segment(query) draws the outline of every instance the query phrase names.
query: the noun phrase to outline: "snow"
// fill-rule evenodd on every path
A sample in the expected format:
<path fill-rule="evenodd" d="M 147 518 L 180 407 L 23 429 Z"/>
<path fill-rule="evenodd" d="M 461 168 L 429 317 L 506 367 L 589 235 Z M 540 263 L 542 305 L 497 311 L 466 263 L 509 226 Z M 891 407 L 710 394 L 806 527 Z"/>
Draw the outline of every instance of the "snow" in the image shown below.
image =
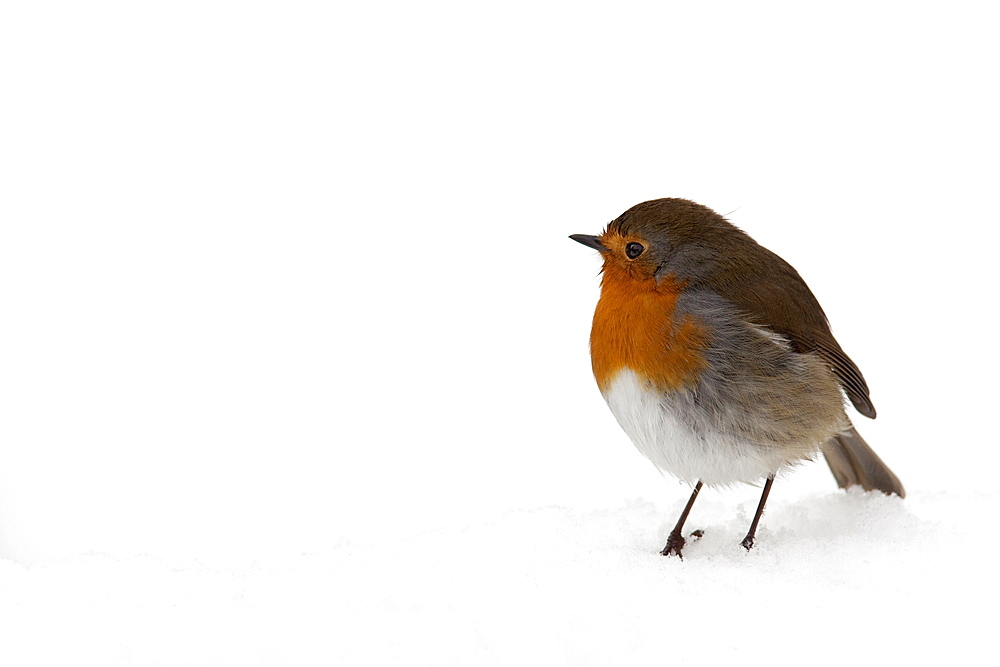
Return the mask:
<path fill-rule="evenodd" d="M 742 664 L 975 661 L 994 644 L 983 609 L 997 594 L 997 466 L 994 248 L 998 103 L 989 85 L 998 51 L 980 5 L 954 2 L 946 10 L 887 2 L 838 4 L 836 14 L 798 4 L 711 6 L 621 3 L 612 10 L 554 3 L 511 3 L 496 11 L 460 3 L 376 4 L 180 2 L 160 7 L 104 2 L 5 5 L 0 21 L 0 83 L 9 102 L 0 111 L 0 350 L 0 663 L 7 665 L 614 664 L 737 660 Z M 880 418 L 854 424 L 908 487 L 906 500 L 838 490 L 821 461 L 777 479 L 752 552 L 740 548 L 760 491 L 747 486 L 701 492 L 687 527 L 706 531 L 678 560 L 657 555 L 690 490 L 657 474 L 626 439 L 595 388 L 587 356 L 587 332 L 597 294 L 597 257 L 566 236 L 591 233 L 639 200 L 685 196 L 714 208 L 796 266 L 818 296 L 842 345 L 865 372 Z"/>
<path fill-rule="evenodd" d="M 703 498 L 702 514 L 716 517 L 683 560 L 661 558 L 654 549 L 669 528 L 662 511 L 678 511 L 680 502 L 665 507 L 638 500 L 596 512 L 553 507 L 511 512 L 465 527 L 447 528 L 406 539 L 336 547 L 328 551 L 242 569 L 172 568 L 153 557 L 118 558 L 91 555 L 29 568 L 5 563 L 2 571 L 8 617 L 4 619 L 5 651 L 21 657 L 17 664 L 55 664 L 73 656 L 87 655 L 97 664 L 386 664 L 399 661 L 420 664 L 633 664 L 649 661 L 737 660 L 749 664 L 791 664 L 802 654 L 823 665 L 862 651 L 867 661 L 978 661 L 992 622 L 990 615 L 962 610 L 979 599 L 996 555 L 983 547 L 992 537 L 920 515 L 961 514 L 987 526 L 987 507 L 971 508 L 955 493 L 922 494 L 907 500 L 854 493 L 809 495 L 794 504 L 776 503 L 761 531 L 759 547 L 748 553 L 737 545 L 753 503 L 736 512 L 714 499 Z"/>

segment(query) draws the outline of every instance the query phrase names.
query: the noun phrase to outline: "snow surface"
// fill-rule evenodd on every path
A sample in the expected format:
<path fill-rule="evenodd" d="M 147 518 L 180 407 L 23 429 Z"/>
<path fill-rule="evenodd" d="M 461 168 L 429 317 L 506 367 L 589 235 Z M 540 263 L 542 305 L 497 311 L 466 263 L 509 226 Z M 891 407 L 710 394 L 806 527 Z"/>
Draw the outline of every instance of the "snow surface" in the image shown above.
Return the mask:
<path fill-rule="evenodd" d="M 39 1 L 0 8 L 0 314 L 0 665 L 443 665 L 703 663 L 721 659 L 745 664 L 978 662 L 995 644 L 988 605 L 997 595 L 998 464 L 995 257 L 998 109 L 993 67 L 999 56 L 985 4 L 956 2 L 940 8 L 889 2 L 841 3 L 833 10 L 794 3 L 619 3 L 606 7 L 518 1 L 491 8 L 465 3 L 69 3 Z M 589 370 L 586 335 L 597 294 L 598 258 L 566 236 L 593 232 L 640 200 L 681 195 L 713 207 L 797 267 L 822 302 L 839 340 L 866 375 L 880 418 L 854 423 L 907 486 L 906 500 L 837 490 L 823 462 L 804 465 L 776 482 L 752 553 L 738 547 L 759 497 L 753 487 L 702 491 L 687 527 L 706 530 L 679 561 L 657 555 L 690 490 L 657 474 L 629 443 L 601 399 Z"/>
<path fill-rule="evenodd" d="M 807 496 L 794 503 L 775 503 L 760 533 L 759 547 L 748 553 L 738 546 L 753 503 L 735 513 L 715 499 L 703 498 L 702 514 L 716 517 L 701 540 L 689 544 L 684 561 L 659 556 L 655 549 L 669 529 L 662 510 L 679 511 L 681 501 L 666 508 L 638 500 L 595 512 L 553 507 L 511 512 L 465 527 L 452 527 L 401 540 L 353 544 L 247 569 L 171 568 L 157 558 L 90 555 L 28 568 L 7 562 L 0 569 L 4 584 L 4 653 L 20 657 L 16 664 L 60 664 L 85 655 L 96 664 L 438 664 L 628 664 L 730 660 L 748 664 L 798 664 L 806 654 L 812 663 L 833 664 L 861 652 L 864 662 L 979 664 L 995 618 L 983 606 L 985 587 L 996 585 L 994 536 L 951 521 L 959 514 L 976 527 L 989 525 L 995 510 L 949 493 L 922 493 L 907 501 L 853 492 Z"/>

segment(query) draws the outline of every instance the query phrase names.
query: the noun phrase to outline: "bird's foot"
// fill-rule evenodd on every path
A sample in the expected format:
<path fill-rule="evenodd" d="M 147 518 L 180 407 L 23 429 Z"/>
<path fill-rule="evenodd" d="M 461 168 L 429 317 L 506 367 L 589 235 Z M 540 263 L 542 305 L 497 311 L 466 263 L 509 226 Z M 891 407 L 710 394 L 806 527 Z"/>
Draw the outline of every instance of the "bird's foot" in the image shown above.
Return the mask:
<path fill-rule="evenodd" d="M 672 531 L 668 537 L 667 543 L 661 551 L 661 555 L 666 556 L 675 555 L 683 560 L 682 550 L 686 543 L 684 538 L 679 531 Z"/>
<path fill-rule="evenodd" d="M 686 545 L 686 541 L 679 531 L 670 532 L 666 545 L 660 553 L 665 556 L 675 555 L 682 559 L 682 548 Z M 692 532 L 690 535 L 696 541 L 704 536 L 704 531 L 699 529 Z"/>

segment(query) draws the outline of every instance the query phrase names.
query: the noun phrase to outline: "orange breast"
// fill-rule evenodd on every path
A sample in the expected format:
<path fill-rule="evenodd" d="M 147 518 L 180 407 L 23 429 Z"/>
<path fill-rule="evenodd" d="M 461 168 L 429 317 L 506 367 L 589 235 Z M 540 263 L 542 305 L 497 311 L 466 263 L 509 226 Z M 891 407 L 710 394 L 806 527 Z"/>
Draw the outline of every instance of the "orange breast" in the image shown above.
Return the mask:
<path fill-rule="evenodd" d="M 639 280 L 613 265 L 606 265 L 603 273 L 601 297 L 596 308 L 591 335 L 591 352 L 594 375 L 603 393 L 620 370 L 628 368 L 660 390 L 676 389 L 696 379 L 705 362 L 703 352 L 707 331 L 688 315 L 678 318 L 676 314 L 676 302 L 683 285 L 668 278 L 657 283 L 655 279 Z"/>

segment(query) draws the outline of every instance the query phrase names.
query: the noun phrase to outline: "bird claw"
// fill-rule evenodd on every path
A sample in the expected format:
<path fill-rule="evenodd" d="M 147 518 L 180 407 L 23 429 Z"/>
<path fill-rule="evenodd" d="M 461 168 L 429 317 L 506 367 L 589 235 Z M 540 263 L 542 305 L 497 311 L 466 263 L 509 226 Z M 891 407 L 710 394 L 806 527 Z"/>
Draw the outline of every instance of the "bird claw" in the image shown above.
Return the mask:
<path fill-rule="evenodd" d="M 671 532 L 669 536 L 666 544 L 659 554 L 666 556 L 675 555 L 682 560 L 684 559 L 681 552 L 686 543 L 685 539 L 683 537 L 679 532 Z"/>

